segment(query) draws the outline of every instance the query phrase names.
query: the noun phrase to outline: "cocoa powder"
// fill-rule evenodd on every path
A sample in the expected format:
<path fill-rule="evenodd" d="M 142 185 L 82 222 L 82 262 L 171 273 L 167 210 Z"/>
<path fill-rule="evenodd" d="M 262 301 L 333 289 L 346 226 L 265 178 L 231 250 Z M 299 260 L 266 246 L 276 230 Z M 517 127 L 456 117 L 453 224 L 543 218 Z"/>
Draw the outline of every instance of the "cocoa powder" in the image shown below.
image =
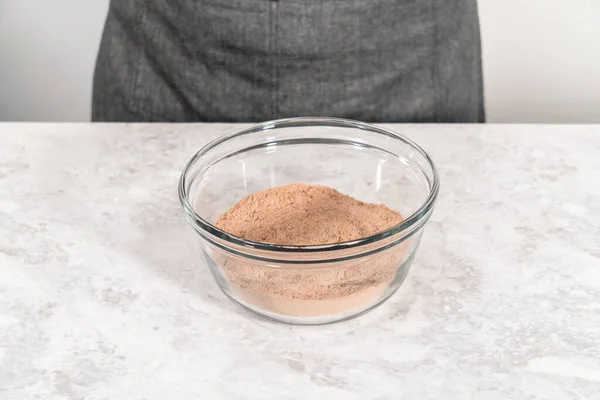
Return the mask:
<path fill-rule="evenodd" d="M 372 255 L 341 262 L 334 262 L 317 264 L 272 266 L 259 261 L 234 256 L 215 250 L 220 265 L 232 289 L 245 301 L 268 311 L 289 315 L 308 316 L 326 315 L 352 310 L 377 301 L 389 285 L 403 259 L 405 246 L 402 244 Z M 268 189 L 246 196 L 218 218 L 215 225 L 221 230 L 249 240 L 282 245 L 311 245 L 330 244 L 350 241 L 372 235 L 400 223 L 403 219 L 400 213 L 381 204 L 371 204 L 365 203 L 325 186 L 297 183 Z M 356 248 L 344 251 L 349 255 L 357 252 Z"/>
<path fill-rule="evenodd" d="M 341 193 L 334 189 L 324 186 L 297 183 L 288 185 L 270 188 L 247 196 L 218 218 L 215 226 L 227 232 L 250 240 L 282 245 L 313 245 L 339 243 L 366 237 L 386 229 L 401 222 L 403 217 L 397 212 L 381 204 L 368 204 Z"/>

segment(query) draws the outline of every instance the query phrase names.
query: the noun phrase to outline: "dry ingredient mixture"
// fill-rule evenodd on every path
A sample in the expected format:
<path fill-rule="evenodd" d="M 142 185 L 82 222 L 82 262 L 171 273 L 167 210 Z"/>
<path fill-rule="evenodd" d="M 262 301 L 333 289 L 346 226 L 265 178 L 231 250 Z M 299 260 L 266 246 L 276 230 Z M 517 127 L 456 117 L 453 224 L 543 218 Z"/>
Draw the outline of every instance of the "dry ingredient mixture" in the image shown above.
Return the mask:
<path fill-rule="evenodd" d="M 378 299 L 389 285 L 404 257 L 405 245 L 398 245 L 370 256 L 347 261 L 329 263 L 296 265 L 286 264 L 276 268 L 265 263 L 220 252 L 218 256 L 224 272 L 234 291 L 246 301 L 272 312 L 290 315 L 307 316 L 316 316 L 348 311 L 367 305 Z M 250 240 L 283 245 L 314 245 L 338 243 L 362 238 L 384 230 L 401 222 L 403 218 L 398 212 L 380 204 L 366 204 L 326 186 L 297 183 L 268 189 L 246 196 L 217 219 L 216 226 L 227 232 Z M 357 249 L 347 249 L 350 255 Z M 345 254 L 335 254 L 339 258 Z"/>

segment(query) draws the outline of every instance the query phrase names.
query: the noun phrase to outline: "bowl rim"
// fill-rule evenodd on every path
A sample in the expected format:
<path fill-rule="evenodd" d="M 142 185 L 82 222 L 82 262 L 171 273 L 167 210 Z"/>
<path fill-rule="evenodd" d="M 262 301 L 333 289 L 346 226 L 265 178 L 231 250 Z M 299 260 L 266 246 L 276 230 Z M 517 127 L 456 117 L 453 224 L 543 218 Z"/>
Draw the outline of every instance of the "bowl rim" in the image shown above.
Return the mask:
<path fill-rule="evenodd" d="M 440 182 L 438 173 L 433 161 L 425 150 L 414 141 L 392 130 L 376 125 L 350 119 L 323 117 L 296 117 L 263 122 L 236 130 L 212 140 L 203 147 L 188 161 L 181 174 L 178 185 L 178 192 L 180 201 L 190 223 L 194 223 L 203 230 L 225 241 L 242 247 L 277 252 L 318 252 L 343 250 L 374 243 L 393 236 L 414 226 L 424 218 L 428 217 L 434 205 L 438 195 Z M 303 127 L 309 126 L 325 126 L 345 128 L 354 128 L 384 135 L 401 141 L 410 146 L 424 157 L 432 172 L 429 194 L 424 202 L 416 211 L 399 223 L 383 231 L 358 239 L 338 243 L 314 245 L 281 245 L 250 240 L 228 233 L 218 228 L 198 215 L 188 200 L 188 193 L 186 188 L 187 176 L 190 170 L 201 157 L 219 145 L 236 137 L 253 133 L 280 128 Z"/>

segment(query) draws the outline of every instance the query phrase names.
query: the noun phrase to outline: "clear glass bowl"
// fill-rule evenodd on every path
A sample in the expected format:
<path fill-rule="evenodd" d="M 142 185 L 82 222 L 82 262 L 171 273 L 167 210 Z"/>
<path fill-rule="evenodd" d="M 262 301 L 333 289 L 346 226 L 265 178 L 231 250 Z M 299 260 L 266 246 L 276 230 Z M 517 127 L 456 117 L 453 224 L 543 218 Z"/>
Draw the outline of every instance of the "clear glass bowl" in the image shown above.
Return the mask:
<path fill-rule="evenodd" d="M 294 118 L 263 123 L 231 133 L 208 144 L 191 159 L 183 171 L 179 184 L 179 195 L 187 220 L 200 236 L 199 241 L 211 272 L 220 288 L 230 299 L 263 316 L 278 321 L 297 324 L 319 324 L 344 320 L 364 313 L 385 301 L 400 287 L 410 268 L 424 228 L 432 212 L 438 194 L 439 178 L 432 161 L 423 149 L 410 140 L 387 129 L 356 121 L 327 118 Z M 343 243 L 308 246 L 287 246 L 249 241 L 227 233 L 214 226 L 216 219 L 244 196 L 271 187 L 298 182 L 328 186 L 364 202 L 385 204 L 401 213 L 405 219 L 399 224 L 374 235 Z"/>

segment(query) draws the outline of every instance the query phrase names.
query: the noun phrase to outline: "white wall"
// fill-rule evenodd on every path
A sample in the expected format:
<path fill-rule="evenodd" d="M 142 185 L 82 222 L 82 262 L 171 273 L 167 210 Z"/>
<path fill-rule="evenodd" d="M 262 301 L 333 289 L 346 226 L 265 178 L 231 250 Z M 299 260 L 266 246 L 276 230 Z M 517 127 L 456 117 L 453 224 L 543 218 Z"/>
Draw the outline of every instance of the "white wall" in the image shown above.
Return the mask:
<path fill-rule="evenodd" d="M 483 56 L 488 120 L 492 122 L 600 122 L 600 0 L 479 0 L 483 45 Z"/>
<path fill-rule="evenodd" d="M 101 33 L 108 6 L 108 0 L 0 0 L 0 120 L 53 121 L 89 121 L 91 109 L 91 86 L 93 70 Z"/>
<path fill-rule="evenodd" d="M 600 0 L 479 0 L 484 48 L 484 68 L 488 117 L 489 122 L 600 122 Z M 53 121 L 84 121 L 89 119 L 92 73 L 99 40 L 109 0 L 0 0 L 0 120 Z"/>

